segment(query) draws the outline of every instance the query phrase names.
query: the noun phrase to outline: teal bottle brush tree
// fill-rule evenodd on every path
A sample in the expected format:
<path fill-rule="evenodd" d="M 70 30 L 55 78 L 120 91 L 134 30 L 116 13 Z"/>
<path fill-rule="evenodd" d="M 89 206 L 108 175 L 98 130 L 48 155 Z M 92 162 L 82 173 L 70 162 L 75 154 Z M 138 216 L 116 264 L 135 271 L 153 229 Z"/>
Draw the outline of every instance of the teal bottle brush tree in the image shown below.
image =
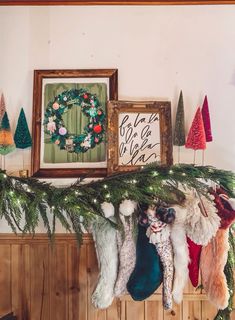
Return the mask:
<path fill-rule="evenodd" d="M 21 169 L 19 172 L 20 176 L 28 177 L 28 170 L 25 170 L 25 161 L 24 156 L 25 158 L 24 150 L 32 146 L 32 139 L 29 130 L 25 114 L 25 113 L 22 107 L 20 113 L 18 120 L 16 130 L 14 135 L 14 139 L 16 147 L 16 148 L 21 149 L 22 149 L 23 165 L 22 171 Z"/>

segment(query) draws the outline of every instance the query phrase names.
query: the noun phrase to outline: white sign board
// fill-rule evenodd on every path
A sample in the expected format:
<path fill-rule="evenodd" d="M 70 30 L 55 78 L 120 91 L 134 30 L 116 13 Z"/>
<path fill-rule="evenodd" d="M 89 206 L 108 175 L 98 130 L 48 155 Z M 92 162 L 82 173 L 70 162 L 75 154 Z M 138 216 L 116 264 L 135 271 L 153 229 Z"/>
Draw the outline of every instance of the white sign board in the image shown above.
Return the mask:
<path fill-rule="evenodd" d="M 118 125 L 119 157 L 118 164 L 126 166 L 140 165 L 140 166 L 148 164 L 152 162 L 161 161 L 160 138 L 160 128 L 159 113 L 142 113 L 132 112 L 128 113 L 119 113 Z"/>

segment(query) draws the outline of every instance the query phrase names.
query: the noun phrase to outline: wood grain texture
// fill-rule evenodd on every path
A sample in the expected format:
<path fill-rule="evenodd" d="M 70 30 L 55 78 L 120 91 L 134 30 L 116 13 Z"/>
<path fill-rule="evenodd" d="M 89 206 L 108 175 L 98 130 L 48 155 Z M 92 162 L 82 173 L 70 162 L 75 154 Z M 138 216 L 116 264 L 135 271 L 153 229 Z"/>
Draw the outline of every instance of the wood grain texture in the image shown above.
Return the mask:
<path fill-rule="evenodd" d="M 68 290 L 69 288 L 68 295 L 68 320 L 75 320 L 77 319 L 77 315 L 79 315 L 79 302 L 80 294 L 79 296 L 80 289 L 79 284 L 83 283 L 82 282 L 82 277 L 79 282 L 79 277 L 80 273 L 79 270 L 86 270 L 82 265 L 82 260 L 80 263 L 80 256 L 86 263 L 86 259 L 84 259 L 82 255 L 81 257 L 81 252 L 84 252 L 84 248 L 85 250 L 87 246 L 83 245 L 79 249 L 76 245 L 70 244 L 68 246 L 67 260 L 68 270 Z M 86 320 L 86 315 L 83 317 L 79 317 L 79 319 L 83 319 Z M 79 268 L 81 264 L 82 269 L 79 269 Z M 85 253 L 85 258 L 86 256 L 86 251 Z M 86 282 L 85 284 L 85 289 L 86 287 Z M 86 276 L 85 274 L 85 278 L 86 280 Z"/>
<path fill-rule="evenodd" d="M 0 0 L 0 5 L 7 5 L 11 6 L 16 5 L 32 5 L 30 6 L 37 5 L 76 5 L 205 5 L 228 4 L 235 4 L 235 0 L 50 0 L 52 1 L 44 0 Z"/>
<path fill-rule="evenodd" d="M 68 249 L 66 245 L 62 244 L 55 247 L 50 248 L 50 271 L 49 269 L 50 275 L 50 318 L 53 319 L 58 320 L 62 318 L 67 320 L 69 316 L 68 300 L 69 296 L 68 291 L 69 293 L 68 282 L 68 264 L 67 253 L 68 255 L 67 249 Z"/>
<path fill-rule="evenodd" d="M 10 245 L 2 246 L 1 244 L 0 249 L 0 316 L 3 315 L 7 314 L 11 307 L 11 267 L 10 269 L 11 263 L 11 247 Z"/>
<path fill-rule="evenodd" d="M 49 243 L 47 235 L 37 234 L 33 237 L 28 235 L 24 237 L 8 234 L 0 234 L 0 316 L 13 311 L 17 316 L 19 320 L 133 320 L 212 320 L 217 312 L 216 308 L 208 302 L 206 296 L 203 292 L 197 291 L 189 284 L 185 288 L 183 304 L 179 305 L 174 305 L 173 312 L 163 310 L 162 304 L 161 287 L 146 302 L 134 302 L 129 295 L 114 300 L 110 308 L 103 310 L 97 310 L 91 304 L 91 295 L 97 282 L 98 270 L 95 248 L 90 235 L 84 235 L 82 247 L 78 248 L 76 238 L 73 234 L 56 234 L 53 246 Z M 235 320 L 235 312 L 230 319 Z"/>
<path fill-rule="evenodd" d="M 30 314 L 32 319 L 37 320 L 47 320 L 50 313 L 50 306 L 51 300 L 50 302 L 49 279 L 49 259 L 48 244 L 42 244 L 36 245 L 30 248 L 31 253 L 30 256 L 30 280 L 31 284 L 30 289 L 31 307 Z"/>
<path fill-rule="evenodd" d="M 148 301 L 147 303 L 146 301 L 145 312 L 145 319 L 152 320 L 159 319 L 163 319 L 164 312 L 163 311 L 162 302 L 160 301 Z"/>

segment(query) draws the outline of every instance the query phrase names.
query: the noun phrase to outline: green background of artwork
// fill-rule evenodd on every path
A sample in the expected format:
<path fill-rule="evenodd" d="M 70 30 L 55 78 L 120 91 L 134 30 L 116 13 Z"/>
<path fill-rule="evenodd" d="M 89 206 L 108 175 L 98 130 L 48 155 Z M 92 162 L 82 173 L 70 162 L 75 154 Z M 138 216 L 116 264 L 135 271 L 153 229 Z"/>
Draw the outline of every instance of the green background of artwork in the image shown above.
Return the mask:
<path fill-rule="evenodd" d="M 106 160 L 106 149 L 105 142 L 103 142 L 94 148 L 89 150 L 85 153 L 70 153 L 65 150 L 61 150 L 58 146 L 50 142 L 50 136 L 45 133 L 44 136 L 44 163 L 59 163 L 82 162 L 101 162 Z M 64 91 L 74 89 L 83 89 L 87 90 L 90 94 L 96 94 L 104 110 L 106 111 L 107 93 L 107 85 L 104 83 L 59 83 L 54 83 L 52 84 L 46 84 L 44 92 L 44 110 L 45 110 L 49 101 L 54 101 L 55 96 L 56 96 Z M 81 111 L 81 107 L 77 106 L 73 106 L 70 110 L 63 115 L 63 119 L 68 132 L 77 134 L 81 134 L 83 131 L 83 129 L 90 119 L 83 115 Z"/>

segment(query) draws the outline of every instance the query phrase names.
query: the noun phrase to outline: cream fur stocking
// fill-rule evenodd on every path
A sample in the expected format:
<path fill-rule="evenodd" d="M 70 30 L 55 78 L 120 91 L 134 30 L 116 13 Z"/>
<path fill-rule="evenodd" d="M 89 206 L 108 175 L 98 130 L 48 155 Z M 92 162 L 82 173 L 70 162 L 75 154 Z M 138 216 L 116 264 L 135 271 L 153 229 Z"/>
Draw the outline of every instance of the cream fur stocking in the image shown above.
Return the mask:
<path fill-rule="evenodd" d="M 172 293 L 174 301 L 178 304 L 182 302 L 183 296 L 183 291 L 186 284 L 188 280 L 188 274 L 189 252 L 188 247 L 185 230 L 185 223 L 187 216 L 187 208 L 179 206 L 173 206 L 176 211 L 176 217 L 174 222 L 171 228 L 171 239 L 173 248 L 174 256 L 174 264 L 175 272 L 174 276 L 173 289 Z"/>
<path fill-rule="evenodd" d="M 201 195 L 200 198 L 193 196 L 189 196 L 187 201 L 188 213 L 187 211 L 186 229 L 186 233 L 189 238 L 195 243 L 199 245 L 207 245 L 210 240 L 214 237 L 220 225 L 220 218 L 217 213 L 217 210 L 213 201 L 214 197 L 210 195 L 212 199 L 210 200 L 205 197 Z"/>
<path fill-rule="evenodd" d="M 109 307 L 112 303 L 114 296 L 114 287 L 117 276 L 118 262 L 118 255 L 116 234 L 116 230 L 109 223 L 109 222 L 99 217 L 96 222 L 92 226 L 92 233 L 95 244 L 100 273 L 99 277 L 98 282 L 92 296 L 92 302 L 95 307 L 100 308 L 105 308 Z M 102 208 L 106 217 L 112 217 L 114 214 L 114 206 L 110 203 L 103 203 Z"/>

